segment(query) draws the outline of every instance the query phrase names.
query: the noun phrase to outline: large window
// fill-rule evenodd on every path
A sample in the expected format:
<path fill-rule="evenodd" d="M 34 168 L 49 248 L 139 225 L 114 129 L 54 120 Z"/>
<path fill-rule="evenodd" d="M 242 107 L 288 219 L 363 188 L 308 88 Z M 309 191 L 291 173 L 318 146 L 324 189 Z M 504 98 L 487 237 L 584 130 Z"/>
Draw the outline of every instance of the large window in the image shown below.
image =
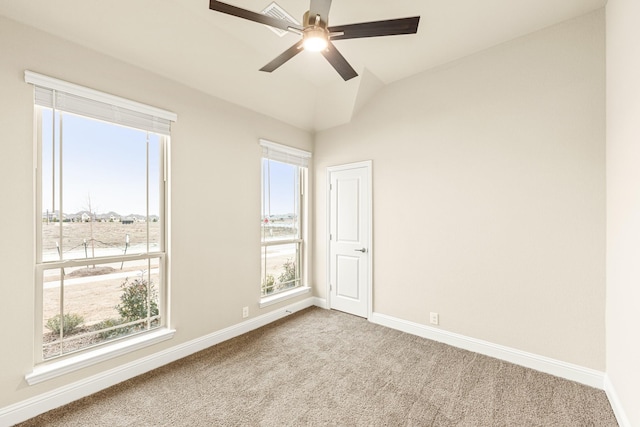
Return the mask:
<path fill-rule="evenodd" d="M 166 151 L 173 114 L 36 74 L 27 72 L 26 81 L 35 85 L 35 107 L 37 146 L 37 226 L 36 279 L 37 283 L 36 362 L 45 361 L 166 326 L 165 231 Z"/>
<path fill-rule="evenodd" d="M 303 277 L 305 210 L 304 200 L 308 161 L 311 153 L 262 140 L 261 144 L 263 148 L 262 167 L 262 204 L 261 227 L 262 234 L 261 275 L 261 296 L 265 297 L 287 291 L 303 285 Z"/>

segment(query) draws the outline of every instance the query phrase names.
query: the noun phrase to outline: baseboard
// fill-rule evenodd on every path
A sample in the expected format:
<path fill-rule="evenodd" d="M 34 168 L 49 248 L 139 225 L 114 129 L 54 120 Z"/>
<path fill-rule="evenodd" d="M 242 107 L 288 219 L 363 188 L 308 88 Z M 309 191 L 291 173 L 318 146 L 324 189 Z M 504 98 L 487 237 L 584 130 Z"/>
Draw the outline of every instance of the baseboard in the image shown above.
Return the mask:
<path fill-rule="evenodd" d="M 212 346 L 266 325 L 303 309 L 322 303 L 321 299 L 311 297 L 281 308 L 207 335 L 126 364 L 34 397 L 0 409 L 0 427 L 10 426 L 99 391 L 205 349 Z"/>
<path fill-rule="evenodd" d="M 312 299 L 313 301 L 313 305 L 320 308 L 327 309 L 329 308 L 326 299 L 317 297 L 313 297 Z"/>
<path fill-rule="evenodd" d="M 374 323 L 404 332 L 422 337 L 513 363 L 522 366 L 587 385 L 599 389 L 604 389 L 604 373 L 599 371 L 572 364 L 512 348 L 450 332 L 386 315 L 374 312 L 369 320 Z"/>
<path fill-rule="evenodd" d="M 619 425 L 619 427 L 632 427 L 631 423 L 628 418 L 620 400 L 617 393 L 615 388 L 608 374 L 605 374 L 604 383 L 604 389 L 608 398 Z"/>
<path fill-rule="evenodd" d="M 10 426 L 119 383 L 195 353 L 273 322 L 303 309 L 313 306 L 328 309 L 326 299 L 311 297 L 306 299 L 188 342 L 173 347 L 85 379 L 0 409 L 0 427 Z M 453 333 L 378 313 L 373 313 L 369 320 L 374 323 L 415 335 L 493 357 L 601 389 L 605 390 L 621 427 L 630 427 L 624 411 L 609 379 L 601 372 L 534 354 Z"/>

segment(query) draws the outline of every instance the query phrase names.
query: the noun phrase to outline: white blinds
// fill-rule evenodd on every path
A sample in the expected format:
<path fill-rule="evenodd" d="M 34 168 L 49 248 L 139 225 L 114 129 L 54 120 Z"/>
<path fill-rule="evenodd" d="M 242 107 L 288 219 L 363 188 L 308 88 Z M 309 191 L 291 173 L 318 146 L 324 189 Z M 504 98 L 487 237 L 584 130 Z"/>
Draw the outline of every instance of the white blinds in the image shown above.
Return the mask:
<path fill-rule="evenodd" d="M 28 71 L 25 71 L 25 81 L 35 85 L 35 104 L 93 118 L 164 135 L 170 135 L 170 123 L 177 120 L 177 115 L 171 112 L 146 105 L 108 94 Z"/>
<path fill-rule="evenodd" d="M 262 156 L 267 159 L 292 164 L 303 167 L 308 167 L 311 156 L 310 152 L 261 139 L 259 142 L 262 147 L 263 152 Z"/>

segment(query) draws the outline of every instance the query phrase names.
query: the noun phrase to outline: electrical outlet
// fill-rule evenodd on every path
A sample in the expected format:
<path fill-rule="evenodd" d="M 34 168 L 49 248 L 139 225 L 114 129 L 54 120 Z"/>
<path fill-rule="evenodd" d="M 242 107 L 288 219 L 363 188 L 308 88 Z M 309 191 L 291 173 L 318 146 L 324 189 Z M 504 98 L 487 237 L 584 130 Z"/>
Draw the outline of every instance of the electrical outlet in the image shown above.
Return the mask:
<path fill-rule="evenodd" d="M 438 325 L 439 323 L 439 314 L 435 312 L 431 312 L 430 315 L 430 322 L 431 324 Z"/>
<path fill-rule="evenodd" d="M 247 318 L 249 315 L 249 308 L 247 307 L 243 307 L 242 312 L 242 316 L 243 318 Z"/>

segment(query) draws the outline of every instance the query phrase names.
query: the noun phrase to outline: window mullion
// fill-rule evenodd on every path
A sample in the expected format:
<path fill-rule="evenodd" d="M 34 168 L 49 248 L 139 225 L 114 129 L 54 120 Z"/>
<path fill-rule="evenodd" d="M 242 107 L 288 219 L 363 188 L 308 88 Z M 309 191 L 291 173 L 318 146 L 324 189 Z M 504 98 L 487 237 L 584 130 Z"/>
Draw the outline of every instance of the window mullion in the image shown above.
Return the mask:
<path fill-rule="evenodd" d="M 305 199 L 304 190 L 305 186 L 304 177 L 304 170 L 301 166 L 297 168 L 298 174 L 298 225 L 298 236 L 301 241 L 297 246 L 297 253 L 296 276 L 299 280 L 299 284 L 302 284 L 302 276 L 304 272 L 303 267 L 304 235 L 303 230 L 306 225 L 305 218 L 306 213 L 304 207 L 304 197 Z"/>
<path fill-rule="evenodd" d="M 55 212 L 56 198 L 55 200 L 56 190 L 55 192 L 56 184 L 55 174 L 56 166 L 56 151 L 55 147 L 56 131 L 56 112 L 55 95 L 55 91 L 53 91 L 53 104 L 51 126 L 51 159 L 52 167 L 51 171 L 52 201 L 52 216 Z"/>
<path fill-rule="evenodd" d="M 38 267 L 42 262 L 42 253 L 43 241 L 42 237 L 43 221 L 42 215 L 43 209 L 42 195 L 43 191 L 43 169 L 42 165 L 43 149 L 45 142 L 43 139 L 43 109 L 39 107 L 35 109 L 36 124 L 36 149 L 35 168 L 36 178 L 36 206 L 37 212 L 36 219 L 37 223 L 36 227 L 37 239 L 36 243 L 35 290 L 35 307 L 42 307 L 43 295 L 42 277 Z M 35 349 L 42 349 L 43 319 L 43 315 L 42 310 L 35 309 Z M 35 362 L 39 364 L 42 360 L 42 351 L 35 351 Z M 55 156 L 52 156 L 53 160 L 55 163 Z M 49 218 L 47 214 L 47 222 Z"/>
<path fill-rule="evenodd" d="M 63 169 L 62 171 L 63 163 L 63 116 L 61 112 L 57 112 L 58 120 L 58 186 L 59 192 L 58 190 L 59 224 L 59 236 L 58 243 L 59 259 L 63 260 L 63 230 L 64 217 L 63 210 L 63 196 L 62 198 L 63 190 Z M 54 108 L 53 113 L 55 122 L 56 111 Z M 55 170 L 52 172 L 55 176 Z M 53 208 L 55 212 L 55 204 Z M 54 183 L 55 179 L 53 179 Z"/>
<path fill-rule="evenodd" d="M 148 259 L 147 264 L 147 276 L 146 285 L 147 289 L 146 294 L 146 328 L 148 331 L 151 327 L 151 319 L 150 321 L 151 315 L 151 261 L 152 260 Z"/>
<path fill-rule="evenodd" d="M 304 241 L 301 239 L 288 239 L 290 240 L 285 240 L 267 241 L 260 244 L 264 247 L 292 244 L 296 243 L 297 244 L 301 243 Z"/>
<path fill-rule="evenodd" d="M 58 173 L 59 179 L 59 190 L 58 194 L 59 200 L 58 207 L 59 205 L 59 256 L 60 260 L 63 260 L 64 249 L 63 240 L 64 225 L 63 202 L 63 140 L 63 129 L 64 125 L 62 113 L 58 113 L 59 123 L 58 129 L 59 135 L 59 169 Z M 62 355 L 64 350 L 64 268 L 61 268 L 61 273 L 59 295 L 59 326 L 60 332 L 59 355 Z M 54 118 L 55 116 L 55 90 L 54 92 Z"/>
<path fill-rule="evenodd" d="M 150 220 L 149 203 L 149 189 L 150 181 L 149 177 L 150 173 L 149 164 L 149 132 L 146 132 L 145 157 L 145 170 L 146 172 L 145 177 L 146 181 L 145 196 L 146 200 L 145 201 L 146 212 L 145 213 L 146 218 L 145 222 L 146 230 L 146 252 L 149 253 L 150 251 L 150 245 L 149 243 L 150 239 L 149 218 Z"/>

